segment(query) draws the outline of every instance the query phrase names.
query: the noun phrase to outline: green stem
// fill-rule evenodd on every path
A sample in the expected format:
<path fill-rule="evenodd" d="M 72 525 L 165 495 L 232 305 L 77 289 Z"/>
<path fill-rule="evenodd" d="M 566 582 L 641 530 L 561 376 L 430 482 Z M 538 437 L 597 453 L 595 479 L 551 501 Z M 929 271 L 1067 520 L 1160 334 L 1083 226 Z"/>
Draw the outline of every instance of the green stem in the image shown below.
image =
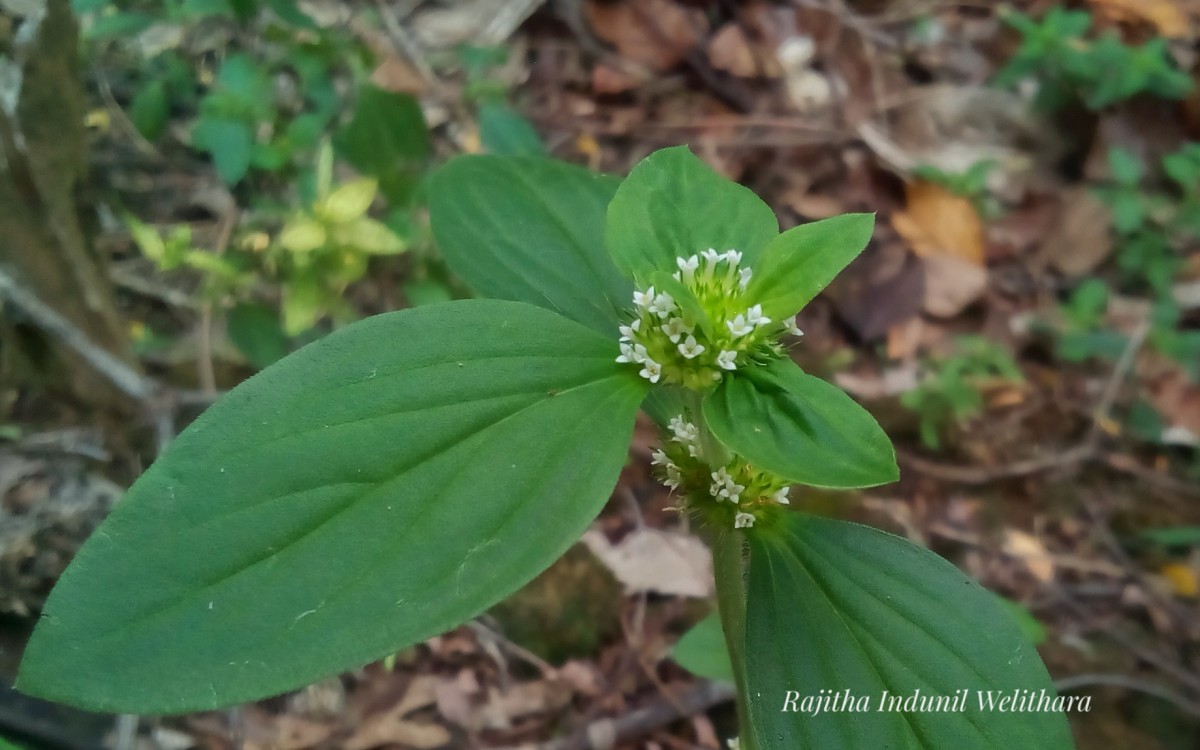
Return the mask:
<path fill-rule="evenodd" d="M 741 750 L 757 750 L 757 743 L 751 726 L 749 712 L 749 695 L 746 682 L 745 627 L 747 604 L 745 574 L 744 535 L 736 530 L 716 530 L 711 536 L 714 573 L 719 614 L 734 675 L 737 694 L 737 711 Z M 702 413 L 702 397 L 696 393 L 689 393 L 690 417 L 698 429 L 704 458 L 711 467 L 724 466 L 732 460 L 733 454 L 712 435 Z"/>
<path fill-rule="evenodd" d="M 746 680 L 745 630 L 747 604 L 743 547 L 743 534 L 729 529 L 712 535 L 713 564 L 719 613 L 734 674 L 737 694 L 737 711 L 741 750 L 758 750 L 749 717 L 749 695 Z"/>

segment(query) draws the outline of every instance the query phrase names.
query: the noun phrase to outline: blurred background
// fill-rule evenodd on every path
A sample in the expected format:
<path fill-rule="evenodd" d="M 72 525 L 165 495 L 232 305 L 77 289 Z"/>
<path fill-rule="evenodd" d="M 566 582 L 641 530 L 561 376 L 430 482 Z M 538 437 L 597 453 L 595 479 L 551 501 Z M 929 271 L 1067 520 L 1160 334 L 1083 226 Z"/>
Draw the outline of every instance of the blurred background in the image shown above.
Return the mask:
<path fill-rule="evenodd" d="M 340 748 L 721 748 L 734 729 L 730 696 L 703 630 L 678 647 L 680 636 L 712 610 L 709 554 L 647 470 L 657 431 L 644 419 L 613 499 L 582 542 L 550 570 L 478 621 L 372 665 L 290 695 L 222 712 L 154 720 L 85 715 L 25 698 L 6 688 L 45 596 L 77 547 L 157 452 L 221 391 L 333 328 L 375 313 L 470 296 L 444 266 L 430 235 L 422 183 L 439 164 L 458 153 L 541 154 L 621 175 L 653 149 L 682 143 L 773 205 L 784 228 L 848 211 L 879 212 L 870 248 L 802 315 L 797 362 L 849 391 L 879 419 L 898 446 L 903 479 L 863 493 L 803 493 L 802 509 L 872 523 L 942 553 L 1009 602 L 1064 693 L 1093 695 L 1092 711 L 1070 716 L 1080 750 L 1200 748 L 1200 170 L 1200 2 L 1161 0 L 946 2 L 939 0 L 442 0 L 0 0 L 0 689 L 0 736 L 27 748 L 277 749 Z M 366 214 L 330 216 L 313 208 L 327 193 L 374 177 L 378 193 Z"/>

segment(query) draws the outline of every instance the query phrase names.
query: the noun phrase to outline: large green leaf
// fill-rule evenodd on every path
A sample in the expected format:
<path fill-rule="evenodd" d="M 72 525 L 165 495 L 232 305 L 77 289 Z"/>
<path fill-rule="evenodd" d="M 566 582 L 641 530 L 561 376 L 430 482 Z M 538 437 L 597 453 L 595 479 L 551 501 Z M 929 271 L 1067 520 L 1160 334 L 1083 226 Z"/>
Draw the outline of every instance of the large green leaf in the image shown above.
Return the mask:
<path fill-rule="evenodd" d="M 140 479 L 80 552 L 53 592 L 25 655 L 18 688 L 47 698 L 98 710 L 161 713 L 208 709 L 281 692 L 384 656 L 463 622 L 533 578 L 574 542 L 606 501 L 623 464 L 644 382 L 613 361 L 617 344 L 553 313 L 522 303 L 465 300 L 383 315 L 348 326 L 273 365 L 236 388 L 191 425 Z"/>
<path fill-rule="evenodd" d="M 845 214 L 831 218 L 798 226 L 779 235 L 766 248 L 756 266 L 747 293 L 747 297 L 762 305 L 765 315 L 777 320 L 792 316 L 816 296 L 855 258 L 863 251 L 872 236 L 874 221 L 874 214 Z"/>
<path fill-rule="evenodd" d="M 759 253 L 778 233 L 778 223 L 772 210 L 749 189 L 720 176 L 684 146 L 658 150 L 636 165 L 617 191 L 608 209 L 605 239 L 617 267 L 644 286 L 654 271 L 676 271 L 676 257 L 687 257 L 711 248 L 721 252 L 735 248 L 743 253 L 743 264 L 754 265 Z"/>
<path fill-rule="evenodd" d="M 898 469 L 892 444 L 873 417 L 837 387 L 801 371 L 791 360 L 780 359 L 763 366 L 749 364 L 724 381 L 703 403 L 703 413 L 717 439 L 753 464 L 803 485 L 843 489 L 876 486 L 897 480 Z"/>
<path fill-rule="evenodd" d="M 857 524 L 796 514 L 781 529 L 749 534 L 751 551 L 747 621 L 748 684 L 752 722 L 761 748 L 841 750 L 1052 749 L 1073 748 L 1071 733 L 1062 713 L 980 709 L 979 699 L 992 690 L 994 699 L 1032 694 L 1035 706 L 1042 690 L 1053 699 L 1054 689 L 1037 653 L 996 598 L 942 558 L 901 538 Z M 953 696 L 966 689 L 961 710 L 879 711 L 884 690 L 891 696 Z M 794 698 L 790 707 L 801 708 L 803 696 L 820 696 L 822 690 L 868 702 L 865 711 L 783 712 L 786 698 Z"/>
<path fill-rule="evenodd" d="M 432 178 L 429 190 L 431 221 L 437 243 L 451 268 L 482 296 L 527 302 L 551 309 L 615 338 L 620 323 L 618 311 L 631 306 L 632 286 L 614 267 L 602 243 L 605 211 L 619 181 L 575 166 L 536 157 L 509 157 L 477 155 L 457 158 L 444 165 Z"/>

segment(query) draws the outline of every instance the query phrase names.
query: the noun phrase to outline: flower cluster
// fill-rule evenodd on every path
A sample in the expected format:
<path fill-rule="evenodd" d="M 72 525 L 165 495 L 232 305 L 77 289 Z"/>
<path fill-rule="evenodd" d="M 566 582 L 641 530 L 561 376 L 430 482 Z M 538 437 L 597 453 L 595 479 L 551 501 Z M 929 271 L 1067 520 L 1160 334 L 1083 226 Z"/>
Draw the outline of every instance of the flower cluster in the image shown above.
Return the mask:
<path fill-rule="evenodd" d="M 777 338 L 782 334 L 803 335 L 792 318 L 780 324 L 764 315 L 761 305 L 748 303 L 744 298 L 753 270 L 741 266 L 743 254 L 735 249 L 720 253 L 711 248 L 699 254 L 676 259 L 677 270 L 668 280 L 665 273 L 658 289 L 654 286 L 634 291 L 635 318 L 627 325 L 620 326 L 620 354 L 615 361 L 640 366 L 639 374 L 651 382 L 679 384 L 695 390 L 707 389 L 720 380 L 724 372 L 735 370 L 747 361 L 778 354 Z"/>
<path fill-rule="evenodd" d="M 727 524 L 739 529 L 753 527 L 756 522 L 777 512 L 780 506 L 789 504 L 789 483 L 781 477 L 755 469 L 737 456 L 727 465 L 714 467 L 704 454 L 697 426 L 680 415 L 671 419 L 669 425 L 671 435 L 662 448 L 654 452 L 652 464 L 659 468 L 665 485 L 687 497 L 693 509 L 709 522 Z"/>

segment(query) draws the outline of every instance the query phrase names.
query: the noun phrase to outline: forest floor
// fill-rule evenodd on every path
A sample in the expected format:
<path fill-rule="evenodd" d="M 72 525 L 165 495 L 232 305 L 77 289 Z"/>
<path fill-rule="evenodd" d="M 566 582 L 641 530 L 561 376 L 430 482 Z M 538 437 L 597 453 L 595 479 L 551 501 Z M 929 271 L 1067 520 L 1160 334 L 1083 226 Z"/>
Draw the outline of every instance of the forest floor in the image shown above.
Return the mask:
<path fill-rule="evenodd" d="M 1062 692 L 1095 696 L 1091 712 L 1070 716 L 1079 748 L 1184 749 L 1200 744 L 1200 151 L 1200 4 L 1162 0 L 995 4 L 984 2 L 588 0 L 500 3 L 285 3 L 368 51 L 370 80 L 383 91 L 409 93 L 421 103 L 429 167 L 461 152 L 532 150 L 620 175 L 654 149 L 682 143 L 774 206 L 784 228 L 849 211 L 878 212 L 870 248 L 802 316 L 797 362 L 848 391 L 874 414 L 896 443 L 903 477 L 894 485 L 857 493 L 807 492 L 800 508 L 874 524 L 936 550 L 1013 604 Z M 190 246 L 210 256 L 256 252 L 296 202 L 295 174 L 259 165 L 231 184 L 222 155 L 199 148 L 192 131 L 207 106 L 176 94 L 161 51 L 170 46 L 203 89 L 228 54 L 279 55 L 226 20 L 181 15 L 142 29 L 96 34 L 104 4 L 78 3 L 84 18 L 91 202 L 108 212 L 95 235 L 143 371 L 180 395 L 152 418 L 126 419 L 26 383 L 0 386 L 0 502 L 29 534 L 0 537 L 0 674 L 9 676 L 42 598 L 78 542 L 173 433 L 214 393 L 251 374 L 261 352 L 226 323 L 236 298 L 278 310 L 284 283 L 266 263 L 232 293 L 209 263 L 156 264 L 118 216 L 126 211 L 161 231 L 188 226 Z M 479 620 L 378 663 L 283 697 L 229 711 L 141 722 L 141 747 L 306 750 L 310 748 L 723 748 L 734 721 L 727 687 L 692 676 L 669 658 L 674 642 L 711 609 L 708 554 L 648 469 L 658 431 L 644 419 L 613 499 L 580 545 L 522 591 Z M 406 215 L 413 248 L 402 256 L 373 258 L 363 275 L 336 293 L 350 318 L 464 293 L 436 258 L 419 197 Z M 47 747 L 91 747 L 112 724 L 70 720 L 7 699 L 0 706 L 0 733 L 20 729 Z M 162 68 L 166 103 L 157 117 L 144 71 Z M 1046 20 L 1067 8 L 1088 14 L 1090 25 Z M 345 95 L 335 71 L 330 96 Z"/>

